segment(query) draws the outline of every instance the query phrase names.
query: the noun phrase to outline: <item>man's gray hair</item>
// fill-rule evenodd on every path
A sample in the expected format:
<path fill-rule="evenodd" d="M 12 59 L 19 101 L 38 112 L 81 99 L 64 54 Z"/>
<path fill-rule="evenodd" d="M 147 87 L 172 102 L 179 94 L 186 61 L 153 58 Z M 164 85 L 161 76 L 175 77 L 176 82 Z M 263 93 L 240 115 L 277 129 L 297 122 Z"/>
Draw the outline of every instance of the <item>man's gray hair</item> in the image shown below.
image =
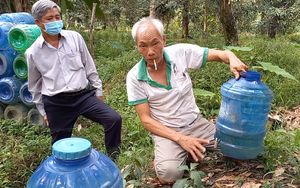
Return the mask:
<path fill-rule="evenodd" d="M 151 17 L 146 17 L 141 19 L 137 22 L 136 22 L 132 28 L 132 36 L 135 42 L 138 42 L 136 41 L 137 39 L 137 30 L 140 28 L 147 29 L 147 28 L 150 22 L 151 23 L 155 26 L 155 27 L 161 36 L 162 40 L 163 39 L 164 31 L 164 27 L 161 21 L 158 19 Z"/>
<path fill-rule="evenodd" d="M 41 0 L 37 1 L 32 7 L 32 10 L 31 11 L 34 18 L 37 19 L 41 20 L 42 16 L 50 9 L 57 8 L 60 13 L 61 11 L 61 9 L 57 4 L 50 0 Z"/>

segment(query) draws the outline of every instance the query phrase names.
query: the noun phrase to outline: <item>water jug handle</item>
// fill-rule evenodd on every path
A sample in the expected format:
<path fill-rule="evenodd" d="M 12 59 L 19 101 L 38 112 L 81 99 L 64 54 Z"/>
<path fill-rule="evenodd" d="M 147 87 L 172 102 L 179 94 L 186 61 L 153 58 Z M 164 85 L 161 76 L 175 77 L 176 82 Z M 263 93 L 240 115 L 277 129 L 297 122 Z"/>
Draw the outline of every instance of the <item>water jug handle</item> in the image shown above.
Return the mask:
<path fill-rule="evenodd" d="M 219 148 L 220 139 L 216 138 L 215 137 L 214 148 Z"/>

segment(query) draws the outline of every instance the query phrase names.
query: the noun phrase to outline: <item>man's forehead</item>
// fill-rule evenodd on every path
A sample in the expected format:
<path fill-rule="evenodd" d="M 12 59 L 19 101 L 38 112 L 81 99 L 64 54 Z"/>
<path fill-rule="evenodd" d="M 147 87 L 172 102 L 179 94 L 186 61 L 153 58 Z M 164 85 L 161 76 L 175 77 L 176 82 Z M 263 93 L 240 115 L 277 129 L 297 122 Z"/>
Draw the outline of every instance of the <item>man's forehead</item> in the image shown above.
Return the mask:
<path fill-rule="evenodd" d="M 140 38 L 147 37 L 149 39 L 161 38 L 159 33 L 157 29 L 153 26 L 149 27 L 142 27 L 137 30 L 137 36 L 138 40 Z"/>

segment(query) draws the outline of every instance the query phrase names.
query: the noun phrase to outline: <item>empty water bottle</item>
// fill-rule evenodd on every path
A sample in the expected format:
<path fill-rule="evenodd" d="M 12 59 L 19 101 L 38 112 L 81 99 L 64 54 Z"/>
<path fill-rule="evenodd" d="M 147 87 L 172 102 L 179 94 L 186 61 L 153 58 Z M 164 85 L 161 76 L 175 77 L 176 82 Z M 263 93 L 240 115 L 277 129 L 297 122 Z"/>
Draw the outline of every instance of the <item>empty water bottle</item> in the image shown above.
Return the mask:
<path fill-rule="evenodd" d="M 0 102 L 4 103 L 5 104 L 15 104 L 21 102 L 20 98 L 19 97 L 19 93 L 20 89 L 24 82 L 22 79 L 15 77 L 5 77 L 0 79 Z"/>
<path fill-rule="evenodd" d="M 273 98 L 273 93 L 268 87 L 268 86 L 261 82 L 261 76 L 260 72 L 250 71 L 240 73 L 241 77 L 237 80 L 233 78 L 221 86 L 222 100 L 221 106 L 216 124 L 216 130 L 215 137 L 220 141 L 219 145 L 222 153 L 226 156 L 238 159 L 252 159 L 259 155 L 263 150 L 263 142 L 266 132 L 266 125 L 268 121 L 268 114 L 270 110 L 270 104 Z"/>
<path fill-rule="evenodd" d="M 44 187 L 51 188 L 57 188 L 61 187 L 66 188 L 77 188 L 81 187 L 86 188 L 123 188 L 123 183 L 121 173 L 115 164 L 111 160 L 111 159 L 102 153 L 92 148 L 91 142 L 87 139 L 75 137 L 71 137 L 56 141 L 53 145 L 52 150 L 52 155 L 47 159 L 38 167 L 30 178 L 27 184 L 27 188 L 40 188 Z"/>
<path fill-rule="evenodd" d="M 26 122 L 26 118 L 28 113 L 28 107 L 21 103 L 16 103 L 18 104 L 13 104 L 9 105 L 5 108 L 4 115 L 4 119 L 13 119 L 17 122 L 19 123 L 23 123 Z"/>
<path fill-rule="evenodd" d="M 34 106 L 32 94 L 28 91 L 28 82 L 25 82 L 21 87 L 19 92 L 19 96 L 21 100 L 25 105 L 30 107 Z"/>
<path fill-rule="evenodd" d="M 33 17 L 30 13 L 24 12 L 16 12 L 14 13 L 5 13 L 0 15 L 0 21 L 16 23 L 16 24 L 20 23 L 27 24 L 35 24 L 35 21 Z"/>
<path fill-rule="evenodd" d="M 28 72 L 27 61 L 24 55 L 23 54 L 19 54 L 14 60 L 13 65 L 13 69 L 15 73 L 15 75 L 24 80 L 27 80 Z"/>
<path fill-rule="evenodd" d="M 13 69 L 13 65 L 14 59 L 15 59 L 17 55 L 15 51 L 10 50 L 9 52 L 8 50 L 2 51 L 0 49 L 0 78 L 13 76 L 15 73 Z"/>
<path fill-rule="evenodd" d="M 42 128 L 44 128 L 46 126 L 46 122 L 44 120 L 43 116 L 40 115 L 39 111 L 35 108 L 31 108 L 28 113 L 27 117 L 27 121 L 30 123 L 37 125 L 38 125 Z"/>
<path fill-rule="evenodd" d="M 8 36 L 9 30 L 13 27 L 13 23 L 7 22 L 0 22 L 0 50 L 13 50 L 13 49 L 10 45 L 8 40 Z"/>
<path fill-rule="evenodd" d="M 37 25 L 33 24 L 18 24 L 16 25 L 10 29 L 8 37 L 10 45 L 17 51 L 18 51 L 24 54 L 25 51 L 34 43 L 36 39 L 40 36 L 41 32 L 40 28 Z"/>

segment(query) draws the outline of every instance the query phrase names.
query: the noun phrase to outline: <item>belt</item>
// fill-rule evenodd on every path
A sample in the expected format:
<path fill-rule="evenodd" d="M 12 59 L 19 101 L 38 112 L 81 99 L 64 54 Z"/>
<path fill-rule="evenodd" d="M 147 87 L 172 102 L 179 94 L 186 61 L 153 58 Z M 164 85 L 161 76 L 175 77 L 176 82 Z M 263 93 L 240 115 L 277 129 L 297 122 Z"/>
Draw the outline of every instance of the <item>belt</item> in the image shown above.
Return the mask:
<path fill-rule="evenodd" d="M 83 95 L 90 91 L 97 89 L 95 88 L 90 88 L 88 85 L 87 87 L 79 91 L 73 92 L 63 92 L 53 96 L 53 97 L 57 98 L 61 98 L 74 97 L 78 97 Z"/>

